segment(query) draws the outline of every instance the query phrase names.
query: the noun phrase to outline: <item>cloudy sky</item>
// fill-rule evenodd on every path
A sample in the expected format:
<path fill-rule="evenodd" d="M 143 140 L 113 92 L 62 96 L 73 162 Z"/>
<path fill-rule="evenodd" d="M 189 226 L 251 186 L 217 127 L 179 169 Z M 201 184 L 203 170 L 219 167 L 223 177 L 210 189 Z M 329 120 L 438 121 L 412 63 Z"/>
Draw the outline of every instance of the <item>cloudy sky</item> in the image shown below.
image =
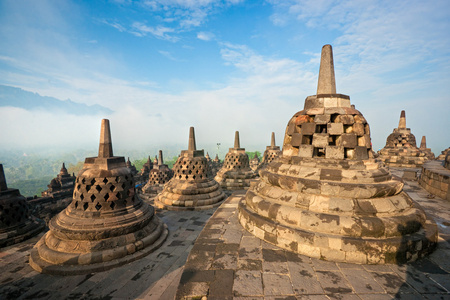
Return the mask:
<path fill-rule="evenodd" d="M 241 145 L 249 150 L 262 150 L 270 141 L 270 133 L 274 131 L 280 145 L 288 121 L 295 112 L 303 109 L 304 98 L 316 92 L 321 47 L 325 44 L 333 44 L 337 89 L 338 93 L 350 95 L 351 101 L 364 115 L 371 126 L 374 151 L 382 148 L 387 137 L 398 124 L 400 110 L 406 109 L 407 124 L 420 142 L 421 135 L 426 135 L 428 144 L 437 153 L 450 146 L 450 93 L 450 0 L 375 1 L 277 0 L 246 1 L 242 0 L 67 1 L 63 0 L 45 1 L 1 0 L 0 5 L 0 84 L 17 87 L 46 96 L 88 104 L 100 104 L 116 111 L 110 116 L 76 116 L 0 106 L 0 148 L 13 147 L 25 148 L 45 144 L 48 148 L 60 145 L 94 147 L 98 140 L 101 117 L 110 118 L 114 147 L 131 149 L 176 144 L 187 145 L 188 126 L 195 126 L 198 148 L 207 148 L 220 142 L 224 148 L 233 147 L 234 130 L 240 130 Z"/>

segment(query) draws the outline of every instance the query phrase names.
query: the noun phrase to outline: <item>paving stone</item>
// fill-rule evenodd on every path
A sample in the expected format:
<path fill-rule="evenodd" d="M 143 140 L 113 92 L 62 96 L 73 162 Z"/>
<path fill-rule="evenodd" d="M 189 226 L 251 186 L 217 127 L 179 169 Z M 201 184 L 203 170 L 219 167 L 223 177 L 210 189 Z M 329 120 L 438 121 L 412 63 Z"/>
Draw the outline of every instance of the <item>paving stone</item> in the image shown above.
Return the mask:
<path fill-rule="evenodd" d="M 400 292 L 401 293 L 415 293 L 415 290 L 399 276 L 395 273 L 385 273 L 373 272 L 374 279 L 382 286 L 384 290 L 386 290 L 388 294 Z"/>
<path fill-rule="evenodd" d="M 243 259 L 238 259 L 238 268 L 239 270 L 256 271 L 262 271 L 262 264 L 261 260 Z"/>
<path fill-rule="evenodd" d="M 234 274 L 234 270 L 216 270 L 215 272 L 214 279 L 211 283 L 209 289 L 209 295 L 212 296 L 219 296 L 223 297 L 225 296 L 229 296 L 231 297 L 233 292 Z"/>
<path fill-rule="evenodd" d="M 328 270 L 335 271 L 340 270 L 335 262 L 326 261 L 318 259 L 311 259 L 311 261 L 315 270 Z"/>
<path fill-rule="evenodd" d="M 270 273 L 280 273 L 285 274 L 289 273 L 288 266 L 286 262 L 270 262 L 264 261 L 263 260 L 262 265 L 263 272 Z"/>
<path fill-rule="evenodd" d="M 374 293 L 384 293 L 386 292 L 379 283 L 375 281 L 372 274 L 368 271 L 355 269 L 345 269 L 341 271 L 345 276 L 350 284 L 353 288 L 355 292 L 359 294 Z"/>
<path fill-rule="evenodd" d="M 299 295 L 308 294 L 323 294 L 324 292 L 318 280 L 315 272 L 311 266 L 307 263 L 301 263 L 301 264 L 289 261 L 287 264 L 290 272 L 290 275 L 295 294 Z"/>
<path fill-rule="evenodd" d="M 291 282 L 289 276 L 281 274 L 263 273 L 263 281 L 264 295 L 293 295 L 294 293 Z"/>
<path fill-rule="evenodd" d="M 234 296 L 254 296 L 263 295 L 263 290 L 261 272 L 259 271 L 254 271 L 238 270 L 235 274 L 234 282 L 233 287 L 233 292 Z"/>
<path fill-rule="evenodd" d="M 326 294 L 331 294 L 340 293 L 338 294 L 347 293 L 353 293 L 353 291 L 346 279 L 341 272 L 337 271 L 316 271 L 318 279 Z"/>
<path fill-rule="evenodd" d="M 214 269 L 218 270 L 227 269 L 236 269 L 237 267 L 237 255 L 225 254 L 216 254 L 216 255 L 213 260 L 211 268 Z"/>

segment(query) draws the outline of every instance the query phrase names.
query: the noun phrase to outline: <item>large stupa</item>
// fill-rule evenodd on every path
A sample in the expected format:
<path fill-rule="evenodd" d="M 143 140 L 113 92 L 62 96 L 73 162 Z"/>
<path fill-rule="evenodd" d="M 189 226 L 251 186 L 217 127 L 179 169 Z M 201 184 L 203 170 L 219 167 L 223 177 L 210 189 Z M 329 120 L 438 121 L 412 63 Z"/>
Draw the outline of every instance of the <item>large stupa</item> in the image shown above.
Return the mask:
<path fill-rule="evenodd" d="M 249 158 L 245 151 L 245 148 L 241 148 L 240 145 L 239 131 L 235 131 L 235 136 L 234 147 L 229 149 L 228 153 L 226 154 L 222 168 L 218 172 L 215 179 L 221 186 L 224 190 L 241 190 L 248 189 L 251 181 L 257 177 L 257 173 L 254 172 L 250 167 L 249 162 Z"/>
<path fill-rule="evenodd" d="M 270 243 L 290 251 L 325 260 L 354 263 L 369 264 L 399 263 L 414 260 L 431 252 L 436 246 L 438 234 L 436 224 L 426 216 L 425 212 L 402 190 L 404 184 L 392 175 L 380 161 L 373 158 L 369 126 L 362 114 L 351 106 L 349 96 L 336 93 L 332 48 L 326 44 L 322 49 L 317 95 L 307 97 L 302 111 L 297 112 L 289 121 L 286 130 L 281 157 L 269 164 L 267 168 L 261 171 L 259 183 L 252 185 L 239 205 L 239 219 L 242 226 L 254 235 Z"/>
<path fill-rule="evenodd" d="M 209 168 L 208 162 L 204 155 L 204 150 L 197 150 L 195 138 L 194 127 L 190 127 L 188 150 L 183 150 L 173 168 L 174 175 L 172 179 L 164 185 L 164 189 L 155 199 L 155 206 L 162 209 L 173 210 L 200 210 L 209 209 L 220 205 L 226 196 L 218 184 L 214 179 Z"/>
<path fill-rule="evenodd" d="M 18 189 L 12 188 L 8 188 L 2 164 L 0 164 L 0 248 L 21 242 L 39 233 L 45 228 L 45 223 L 41 220 L 31 215 L 27 202 L 24 196 L 21 195 Z"/>
<path fill-rule="evenodd" d="M 164 241 L 168 234 L 167 226 L 156 216 L 154 208 L 145 203 L 135 195 L 135 190 L 133 176 L 125 161 L 124 157 L 113 155 L 109 121 L 105 119 L 102 122 L 98 157 L 86 158 L 83 168 L 79 173 L 76 180 L 72 201 L 68 207 L 52 219 L 49 224 L 49 230 L 32 249 L 30 257 L 30 265 L 39 272 L 63 275 L 84 274 L 106 270 L 138 259 L 148 254 L 160 246 Z"/>

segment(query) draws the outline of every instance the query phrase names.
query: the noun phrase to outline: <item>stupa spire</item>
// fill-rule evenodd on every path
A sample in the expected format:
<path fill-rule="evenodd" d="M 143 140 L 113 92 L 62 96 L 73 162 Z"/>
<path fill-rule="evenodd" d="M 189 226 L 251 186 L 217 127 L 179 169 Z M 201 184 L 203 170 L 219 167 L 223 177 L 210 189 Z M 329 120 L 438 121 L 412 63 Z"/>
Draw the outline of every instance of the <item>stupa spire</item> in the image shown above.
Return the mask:
<path fill-rule="evenodd" d="M 197 150 L 196 147 L 196 143 L 195 136 L 194 127 L 190 127 L 189 138 L 188 152 L 189 151 L 193 151 Z"/>
<path fill-rule="evenodd" d="M 5 176 L 3 168 L 3 166 L 4 165 L 0 164 L 0 191 L 4 191 L 8 189 Z"/>
<path fill-rule="evenodd" d="M 405 110 L 402 110 L 401 113 L 400 117 L 399 124 L 398 128 L 400 129 L 401 128 L 406 128 L 406 119 Z"/>
<path fill-rule="evenodd" d="M 100 141 L 98 157 L 106 158 L 113 157 L 112 143 L 109 120 L 107 119 L 103 119 L 101 125 Z"/>
<path fill-rule="evenodd" d="M 427 148 L 426 143 L 426 137 L 424 136 L 422 136 L 420 147 L 421 149 L 425 149 Z"/>
<path fill-rule="evenodd" d="M 275 147 L 276 146 L 275 139 L 275 134 L 276 133 L 272 132 L 271 139 L 271 147 Z"/>
<path fill-rule="evenodd" d="M 62 168 L 60 170 L 60 174 L 64 175 L 68 174 L 68 172 L 65 166 L 65 164 L 63 161 Z"/>
<path fill-rule="evenodd" d="M 163 155 L 162 150 L 159 150 L 159 152 L 158 165 L 162 165 L 163 163 Z"/>
<path fill-rule="evenodd" d="M 333 54 L 331 45 L 327 44 L 322 47 L 320 66 L 317 91 L 317 95 L 324 94 L 336 94 L 336 88 L 334 68 L 333 58 Z"/>
<path fill-rule="evenodd" d="M 240 144 L 239 131 L 236 131 L 235 134 L 234 148 L 236 149 L 240 148 Z"/>

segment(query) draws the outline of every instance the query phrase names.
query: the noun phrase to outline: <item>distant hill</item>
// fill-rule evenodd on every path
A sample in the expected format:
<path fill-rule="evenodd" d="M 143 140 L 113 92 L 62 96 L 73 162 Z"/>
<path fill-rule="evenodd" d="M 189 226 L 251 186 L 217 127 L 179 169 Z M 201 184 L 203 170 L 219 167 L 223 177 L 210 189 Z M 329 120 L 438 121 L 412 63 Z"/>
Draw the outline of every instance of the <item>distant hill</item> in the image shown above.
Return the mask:
<path fill-rule="evenodd" d="M 0 85 L 0 107 L 8 106 L 22 108 L 28 110 L 36 110 L 40 109 L 53 112 L 63 112 L 74 115 L 95 115 L 99 114 L 106 115 L 113 113 L 113 110 L 97 104 L 93 105 L 88 105 L 74 102 L 69 99 L 64 101 L 52 97 L 42 96 L 36 93 L 29 92 L 15 87 Z"/>

